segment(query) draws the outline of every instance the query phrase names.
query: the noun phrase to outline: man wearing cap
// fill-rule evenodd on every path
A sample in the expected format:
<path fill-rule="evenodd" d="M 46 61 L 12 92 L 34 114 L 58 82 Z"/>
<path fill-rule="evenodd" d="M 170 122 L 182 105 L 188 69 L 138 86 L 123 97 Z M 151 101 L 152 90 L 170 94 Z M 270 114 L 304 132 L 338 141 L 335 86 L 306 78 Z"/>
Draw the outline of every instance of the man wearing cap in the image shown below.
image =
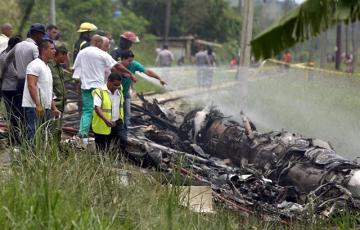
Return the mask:
<path fill-rule="evenodd" d="M 17 93 L 16 97 L 19 97 L 19 100 L 13 100 L 20 103 L 13 106 L 17 108 L 21 108 L 24 87 L 26 75 L 26 70 L 29 63 L 38 58 L 39 54 L 38 46 L 42 41 L 43 37 L 45 34 L 45 26 L 39 23 L 35 23 L 31 25 L 29 32 L 29 36 L 26 40 L 19 43 L 8 53 L 3 68 L 3 72 L 7 67 L 7 66 L 15 60 L 18 80 L 17 81 Z M 20 114 L 23 116 L 23 113 Z"/>
<path fill-rule="evenodd" d="M 67 53 L 68 55 L 68 50 L 64 44 L 59 44 L 55 46 L 55 48 L 56 52 L 53 60 L 49 61 L 49 66 L 52 73 L 53 81 L 53 90 L 55 98 L 54 99 L 57 108 L 62 112 L 64 112 L 64 110 L 66 98 L 65 82 L 70 81 L 72 80 L 71 75 L 71 74 L 66 72 L 62 66 L 63 64 L 67 63 L 68 58 Z"/>
<path fill-rule="evenodd" d="M 122 33 L 120 37 L 119 46 L 119 47 L 111 52 L 111 56 L 116 60 L 120 60 L 122 51 L 130 49 L 133 43 L 139 43 L 140 41 L 138 37 L 135 33 L 130 31 L 125 31 L 127 32 Z"/>
<path fill-rule="evenodd" d="M 138 72 L 144 73 L 150 77 L 158 79 L 161 85 L 165 85 L 167 83 L 161 79 L 160 76 L 153 71 L 144 67 L 141 63 L 133 59 L 134 55 L 130 49 L 133 43 L 139 43 L 140 41 L 138 37 L 132 31 L 127 31 L 122 34 L 120 40 L 119 48 L 111 52 L 111 56 L 118 61 L 122 61 L 125 59 L 131 58 L 131 61 L 126 65 L 122 64 L 131 71 L 134 75 L 137 71 Z M 125 77 L 122 82 L 122 84 L 124 91 L 124 96 L 125 102 L 124 106 L 125 114 L 124 112 L 125 120 L 125 128 L 127 129 L 130 124 L 130 118 L 131 110 L 130 106 L 131 102 L 131 97 L 129 91 L 130 86 L 133 82 L 137 82 L 135 77 L 128 78 Z"/>
<path fill-rule="evenodd" d="M 80 50 L 81 50 L 89 46 L 90 46 L 90 42 L 92 33 L 93 32 L 97 30 L 97 28 L 94 24 L 86 22 L 85 22 L 81 24 L 80 27 L 77 32 L 80 33 L 79 38 L 75 43 L 74 48 L 73 58 L 73 62 L 75 62 L 75 60 Z"/>

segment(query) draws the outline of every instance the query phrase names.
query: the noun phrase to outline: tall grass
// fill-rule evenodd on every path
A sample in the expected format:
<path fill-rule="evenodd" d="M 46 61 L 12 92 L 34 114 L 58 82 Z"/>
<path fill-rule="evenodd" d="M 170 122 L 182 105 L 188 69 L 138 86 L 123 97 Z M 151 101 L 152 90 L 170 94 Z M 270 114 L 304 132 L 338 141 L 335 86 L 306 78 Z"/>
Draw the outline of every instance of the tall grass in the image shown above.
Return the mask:
<path fill-rule="evenodd" d="M 226 229 L 230 228 L 235 229 L 239 227 L 236 216 L 227 213 L 219 215 L 211 215 L 195 214 L 179 205 L 179 193 L 175 186 L 167 186 L 160 183 L 149 174 L 142 173 L 122 160 L 110 155 L 98 154 L 94 152 L 74 149 L 69 146 L 62 146 L 61 151 L 50 139 L 46 145 L 42 137 L 34 149 L 23 145 L 20 153 L 11 155 L 13 159 L 10 166 L 5 168 L 0 174 L 0 225 L 2 229 Z M 130 183 L 124 186 L 119 177 L 119 171 L 125 169 L 130 171 Z"/>

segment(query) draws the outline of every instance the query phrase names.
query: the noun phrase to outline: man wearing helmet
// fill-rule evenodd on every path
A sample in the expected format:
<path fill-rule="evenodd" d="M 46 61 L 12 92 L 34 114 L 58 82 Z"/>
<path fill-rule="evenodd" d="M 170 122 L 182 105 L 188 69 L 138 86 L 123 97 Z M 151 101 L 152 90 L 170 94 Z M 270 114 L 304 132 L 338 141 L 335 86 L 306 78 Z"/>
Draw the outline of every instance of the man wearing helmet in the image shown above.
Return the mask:
<path fill-rule="evenodd" d="M 129 50 L 131 47 L 133 43 L 139 43 L 140 41 L 138 37 L 136 34 L 130 31 L 127 31 L 120 35 L 120 37 L 119 48 L 114 50 L 111 52 L 111 56 L 116 60 L 119 60 L 121 57 L 121 52 L 125 50 Z"/>
<path fill-rule="evenodd" d="M 79 38 L 75 43 L 74 47 L 73 58 L 73 62 L 75 62 L 75 60 L 79 51 L 86 47 L 90 46 L 90 42 L 92 33 L 93 32 L 97 30 L 97 28 L 94 24 L 86 22 L 85 22 L 81 24 L 77 32 L 79 32 L 80 33 Z"/>
<path fill-rule="evenodd" d="M 133 60 L 134 54 L 129 50 L 133 43 L 139 43 L 140 41 L 138 37 L 132 31 L 128 31 L 121 34 L 119 48 L 111 52 L 111 56 L 118 61 L 124 61 L 124 59 L 131 58 L 131 62 L 125 67 L 134 74 L 138 71 L 146 74 L 149 76 L 159 80 L 162 85 L 166 84 L 156 73 L 149 69 L 146 69 L 139 61 Z M 132 81 L 136 83 L 136 78 L 132 76 L 130 77 L 132 78 L 126 77 L 122 80 L 122 84 L 124 97 L 124 106 L 125 128 L 127 129 L 130 123 L 130 103 L 131 99 L 128 91 Z"/>

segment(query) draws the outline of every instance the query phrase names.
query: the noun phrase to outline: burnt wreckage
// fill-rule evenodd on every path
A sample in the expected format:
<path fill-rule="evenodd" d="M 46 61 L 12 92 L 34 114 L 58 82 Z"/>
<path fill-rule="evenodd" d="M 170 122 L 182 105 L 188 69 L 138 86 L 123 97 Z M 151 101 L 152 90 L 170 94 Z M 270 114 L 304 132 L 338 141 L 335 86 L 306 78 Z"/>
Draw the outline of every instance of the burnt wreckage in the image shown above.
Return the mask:
<path fill-rule="evenodd" d="M 317 139 L 305 138 L 297 134 L 286 132 L 278 132 L 260 133 L 255 130 L 255 126 L 242 114 L 242 124 L 232 120 L 213 107 L 207 107 L 193 110 L 185 115 L 179 115 L 161 105 L 155 100 L 151 103 L 141 97 L 143 106 L 132 104 L 133 115 L 132 120 L 133 127 L 129 135 L 129 154 L 131 158 L 139 160 L 145 164 L 155 166 L 164 171 L 180 167 L 180 171 L 196 181 L 210 185 L 215 196 L 215 201 L 224 202 L 230 207 L 239 211 L 244 214 L 256 214 L 281 220 L 288 218 L 301 218 L 308 215 L 313 216 L 319 215 L 328 216 L 341 211 L 360 211 L 360 164 L 347 160 L 336 154 L 332 147 L 326 142 Z"/>

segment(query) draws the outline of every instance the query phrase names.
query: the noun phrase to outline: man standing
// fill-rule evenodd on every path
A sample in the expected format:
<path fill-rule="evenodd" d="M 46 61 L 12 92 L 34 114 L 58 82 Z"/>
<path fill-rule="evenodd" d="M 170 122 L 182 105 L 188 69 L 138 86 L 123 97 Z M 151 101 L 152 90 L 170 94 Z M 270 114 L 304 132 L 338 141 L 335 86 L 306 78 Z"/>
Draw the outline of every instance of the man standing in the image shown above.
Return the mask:
<path fill-rule="evenodd" d="M 163 67 L 170 67 L 172 62 L 174 59 L 173 53 L 169 50 L 168 49 L 168 45 L 163 45 L 163 49 L 158 53 L 155 63 L 156 66 Z"/>
<path fill-rule="evenodd" d="M 81 50 L 89 46 L 90 46 L 91 37 L 92 33 L 93 32 L 97 30 L 97 28 L 94 24 L 86 22 L 85 22 L 81 24 L 79 30 L 76 32 L 80 33 L 79 38 L 75 43 L 74 48 L 73 58 L 73 62 L 75 62 L 77 56 L 80 51 Z"/>
<path fill-rule="evenodd" d="M 197 78 L 198 86 L 199 88 L 203 88 L 206 86 L 207 74 L 207 70 L 209 66 L 210 62 L 209 61 L 208 54 L 203 45 L 202 46 L 201 44 L 200 49 L 195 55 L 195 60 L 197 67 Z"/>
<path fill-rule="evenodd" d="M 8 41 L 11 36 L 13 31 L 12 30 L 13 28 L 11 24 L 7 23 L 6 23 L 1 26 L 0 43 L 0 53 L 3 52 L 6 48 L 8 44 Z"/>
<path fill-rule="evenodd" d="M 92 128 L 95 135 L 95 143 L 98 149 L 102 151 L 106 151 L 109 150 L 110 145 L 114 143 L 114 149 L 118 150 L 118 146 L 124 151 L 126 147 L 127 143 L 127 137 L 126 132 L 124 126 L 124 122 L 123 105 L 124 99 L 121 90 L 121 83 L 122 77 L 119 72 L 114 72 L 110 74 L 106 85 L 96 89 L 92 92 L 94 99 L 94 109 L 92 123 Z"/>
<path fill-rule="evenodd" d="M 26 128 L 26 136 L 28 141 L 34 138 L 36 130 L 36 124 L 39 125 L 47 121 L 51 118 L 51 110 L 54 117 L 60 117 L 60 111 L 56 107 L 53 97 L 53 81 L 51 71 L 48 65 L 49 60 L 53 59 L 55 54 L 55 49 L 53 43 L 48 40 L 43 40 L 39 46 L 39 57 L 32 61 L 28 66 L 26 72 L 26 78 L 23 96 L 22 106 L 25 112 Z"/>
<path fill-rule="evenodd" d="M 91 40 L 91 46 L 86 48 L 81 51 L 75 61 L 74 66 L 74 73 L 73 78 L 80 80 L 81 84 L 82 106 L 82 113 L 80 123 L 80 127 L 78 136 L 86 138 L 88 135 L 90 128 L 93 113 L 93 101 L 92 92 L 93 90 L 102 86 L 105 84 L 105 74 L 107 70 L 116 71 L 120 71 L 132 75 L 122 64 L 118 63 L 107 53 L 101 49 L 103 41 L 102 37 L 99 35 L 94 35 Z"/>
<path fill-rule="evenodd" d="M 14 104 L 14 108 L 18 109 L 22 108 L 22 101 L 25 81 L 26 75 L 27 65 L 39 56 L 38 44 L 42 43 L 42 39 L 45 34 L 45 27 L 39 23 L 35 23 L 31 25 L 29 32 L 30 37 L 25 40 L 17 44 L 7 55 L 3 69 L 3 73 L 7 67 L 15 60 L 17 73 L 17 92 L 13 103 L 20 103 L 18 104 Z M 23 119 L 23 110 L 19 111 L 19 115 L 21 115 L 20 119 Z M 14 110 L 14 114 L 16 113 Z"/>
<path fill-rule="evenodd" d="M 6 71 L 2 73 L 2 78 L 1 91 L 6 109 L 8 117 L 10 124 L 9 131 L 10 129 L 10 141 L 17 145 L 20 144 L 20 139 L 18 134 L 20 125 L 19 122 L 19 118 L 21 115 L 20 110 L 21 112 L 21 98 L 17 97 L 17 72 L 15 68 L 15 60 L 9 64 Z M 6 49 L 0 54 L 0 66 L 2 66 L 6 58 L 8 52 L 9 52 L 14 48 L 16 44 L 20 43 L 22 41 L 20 36 L 14 36 L 9 39 L 8 45 Z M 20 105 L 20 108 L 16 107 Z"/>
<path fill-rule="evenodd" d="M 145 69 L 145 67 L 140 63 L 134 60 L 134 55 L 132 51 L 131 50 L 127 50 L 122 52 L 121 57 L 121 63 L 124 67 L 128 68 L 130 72 L 134 73 L 138 71 L 139 72 L 147 74 L 149 76 L 159 80 L 160 84 L 164 85 L 165 84 L 166 84 L 156 73 L 149 69 Z M 128 76 L 124 77 L 123 78 L 122 83 L 124 99 L 125 99 L 124 110 L 125 122 L 125 126 L 126 130 L 128 128 L 130 124 L 131 108 L 131 100 L 130 89 L 132 82 L 136 82 L 137 79 L 132 76 L 126 77 Z"/>
<path fill-rule="evenodd" d="M 65 45 L 58 45 L 60 46 L 55 46 L 55 50 L 56 50 L 54 59 L 49 62 L 49 66 L 52 74 L 53 80 L 53 90 L 55 98 L 54 100 L 57 108 L 60 110 L 58 111 L 64 112 L 65 102 L 66 100 L 65 95 L 66 97 L 65 82 L 67 81 L 71 81 L 71 74 L 67 74 L 64 70 L 62 66 L 62 64 L 68 63 L 67 62 L 68 58 L 67 53 L 68 55 L 68 51 Z"/>

